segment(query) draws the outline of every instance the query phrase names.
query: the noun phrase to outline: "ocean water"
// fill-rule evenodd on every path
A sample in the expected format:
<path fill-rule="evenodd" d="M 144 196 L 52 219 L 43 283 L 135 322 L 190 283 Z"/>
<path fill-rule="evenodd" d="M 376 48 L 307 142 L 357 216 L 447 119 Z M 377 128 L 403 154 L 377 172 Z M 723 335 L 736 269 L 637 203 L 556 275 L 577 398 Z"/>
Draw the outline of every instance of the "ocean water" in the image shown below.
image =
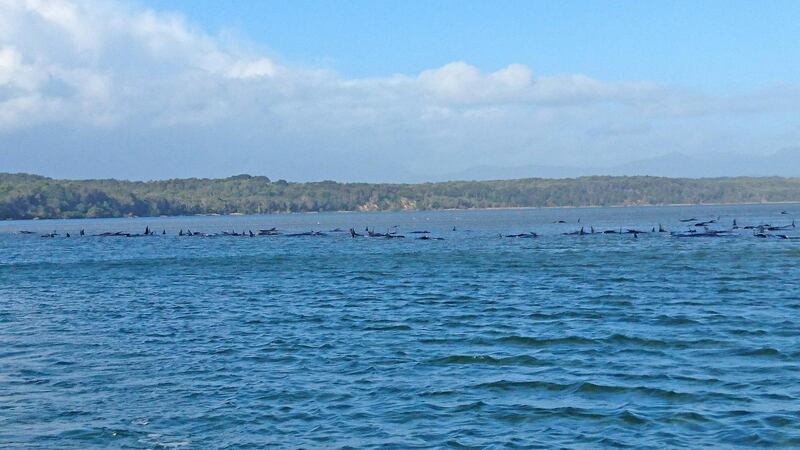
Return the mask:
<path fill-rule="evenodd" d="M 719 219 L 716 229 L 753 224 L 788 225 L 800 205 L 756 205 L 324 214 L 0 222 L 0 447 L 7 448 L 434 448 L 756 447 L 800 447 L 800 240 L 753 237 L 751 229 L 725 238 L 674 238 L 667 234 L 563 236 L 584 226 L 605 229 L 666 227 L 672 231 L 689 228 L 680 218 Z M 300 237 L 178 237 L 179 229 L 206 233 L 274 228 L 287 232 L 371 227 L 378 231 L 397 230 L 406 239 L 352 238 L 345 233 Z M 159 234 L 148 237 L 96 237 L 89 234 L 119 231 L 141 233 L 147 225 Z M 530 230 L 542 234 L 534 240 L 497 237 Z M 415 229 L 445 240 L 416 240 Z M 38 236 L 54 230 L 61 234 L 50 239 Z"/>

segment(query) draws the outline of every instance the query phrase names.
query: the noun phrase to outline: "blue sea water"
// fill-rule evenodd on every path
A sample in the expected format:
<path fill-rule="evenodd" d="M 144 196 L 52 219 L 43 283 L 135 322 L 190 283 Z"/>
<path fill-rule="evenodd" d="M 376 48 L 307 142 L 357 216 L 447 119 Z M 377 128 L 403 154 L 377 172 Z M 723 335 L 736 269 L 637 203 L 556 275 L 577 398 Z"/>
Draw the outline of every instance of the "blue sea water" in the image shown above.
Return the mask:
<path fill-rule="evenodd" d="M 786 225 L 800 205 L 753 205 L 278 215 L 0 222 L 0 447 L 7 448 L 397 448 L 539 448 L 800 447 L 800 240 L 753 237 L 751 229 L 725 238 L 674 238 L 667 234 L 563 236 L 584 226 L 604 229 L 665 227 L 673 231 L 689 228 L 680 218 L 719 219 L 712 227 L 729 229 L 732 223 Z M 300 237 L 178 237 L 179 229 L 206 233 L 274 228 L 287 232 L 371 227 L 380 232 L 396 230 L 406 239 L 352 238 L 345 233 Z M 141 233 L 147 225 L 158 234 L 148 237 L 97 237 L 88 235 L 111 231 Z M 534 240 L 497 237 L 530 230 L 542 234 Z M 417 240 L 413 230 L 424 230 L 445 240 Z M 38 237 L 55 229 L 59 237 Z"/>

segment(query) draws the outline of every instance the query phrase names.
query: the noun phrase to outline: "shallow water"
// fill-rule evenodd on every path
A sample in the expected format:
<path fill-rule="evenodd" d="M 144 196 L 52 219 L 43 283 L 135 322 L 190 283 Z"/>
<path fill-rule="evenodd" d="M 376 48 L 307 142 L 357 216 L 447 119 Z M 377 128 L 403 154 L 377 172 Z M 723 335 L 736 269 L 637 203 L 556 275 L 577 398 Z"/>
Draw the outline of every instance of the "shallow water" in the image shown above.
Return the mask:
<path fill-rule="evenodd" d="M 730 238 L 672 238 L 664 234 L 561 236 L 580 227 L 649 229 L 661 223 L 672 231 L 688 227 L 677 219 L 720 217 L 719 229 L 732 223 L 786 225 L 800 205 L 755 205 L 292 215 L 0 222 L 0 446 L 15 448 L 125 448 L 400 447 L 487 446 L 596 448 L 601 447 L 800 446 L 800 240 L 758 239 L 747 229 Z M 208 232 L 270 228 L 299 231 L 373 227 L 380 232 L 396 226 L 406 239 L 352 238 L 339 232 L 317 237 L 177 237 L 179 229 Z M 168 234 L 133 238 L 76 237 L 78 230 L 143 232 L 145 225 Z M 446 240 L 421 242 L 408 232 L 423 229 Z M 497 234 L 542 232 L 538 239 L 497 238 Z M 63 234 L 54 238 L 12 234 L 22 229 Z"/>

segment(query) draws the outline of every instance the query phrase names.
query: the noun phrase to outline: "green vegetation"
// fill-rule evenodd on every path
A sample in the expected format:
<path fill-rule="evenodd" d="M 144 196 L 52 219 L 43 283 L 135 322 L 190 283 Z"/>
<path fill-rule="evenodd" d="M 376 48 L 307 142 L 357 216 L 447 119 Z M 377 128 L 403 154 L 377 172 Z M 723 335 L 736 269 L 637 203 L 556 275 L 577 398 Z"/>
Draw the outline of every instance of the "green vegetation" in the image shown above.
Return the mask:
<path fill-rule="evenodd" d="M 461 181 L 415 184 L 382 184 L 321 182 L 294 183 L 244 175 L 221 179 L 179 179 L 144 182 L 109 180 L 56 180 L 36 175 L 0 173 L 0 219 L 62 218 L 140 216 L 328 211 L 420 210 L 456 208 L 587 206 L 646 205 L 670 204 L 772 202 L 800 201 L 800 178 L 741 178 L 679 179 L 655 177 L 587 177 L 572 179 L 525 179 L 498 181 Z"/>

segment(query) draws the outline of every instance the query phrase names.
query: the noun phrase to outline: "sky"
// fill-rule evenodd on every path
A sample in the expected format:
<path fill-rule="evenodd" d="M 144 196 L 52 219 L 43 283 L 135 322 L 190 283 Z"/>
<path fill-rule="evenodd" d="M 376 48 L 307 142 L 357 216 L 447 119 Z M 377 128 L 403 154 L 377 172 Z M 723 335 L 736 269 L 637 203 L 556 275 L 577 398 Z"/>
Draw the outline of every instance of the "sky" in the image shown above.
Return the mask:
<path fill-rule="evenodd" d="M 768 173 L 800 176 L 800 29 L 800 2 L 680 1 L 535 2 L 531 1 L 353 1 L 69 0 L 0 0 L 0 172 L 29 172 L 60 178 L 121 178 L 145 180 L 178 177 L 218 177 L 247 173 L 297 181 L 331 179 L 341 181 L 409 181 L 512 176 L 554 176 L 602 173 L 650 173 L 668 165 L 676 176 L 747 175 L 757 165 Z M 776 168 L 759 165 L 762 160 L 777 160 Z M 682 158 L 693 163 L 682 174 Z"/>

